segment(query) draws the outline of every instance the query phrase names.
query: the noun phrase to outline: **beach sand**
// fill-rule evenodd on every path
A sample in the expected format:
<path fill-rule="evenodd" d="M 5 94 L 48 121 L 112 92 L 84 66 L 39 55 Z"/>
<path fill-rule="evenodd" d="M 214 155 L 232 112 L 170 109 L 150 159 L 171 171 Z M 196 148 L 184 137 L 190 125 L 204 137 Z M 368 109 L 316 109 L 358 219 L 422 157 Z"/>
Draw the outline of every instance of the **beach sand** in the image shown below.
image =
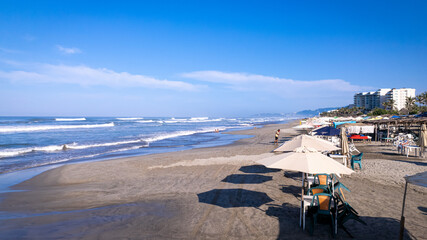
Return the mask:
<path fill-rule="evenodd" d="M 247 134 L 255 137 L 239 140 L 232 145 L 104 161 L 69 165 L 47 171 L 12 188 L 25 191 L 1 194 L 0 239 L 326 239 L 331 238 L 328 225 L 317 224 L 312 237 L 298 226 L 301 188 L 301 174 L 268 169 L 253 162 L 269 155 L 275 147 L 273 143 L 275 130 L 281 127 L 280 142 L 284 141 L 297 134 L 291 127 L 296 123 L 277 125 L 268 125 L 262 128 L 234 132 L 230 134 Z M 344 225 L 356 239 L 398 239 L 404 186 L 403 176 L 427 171 L 427 160 L 397 155 L 391 146 L 373 143 L 355 145 L 358 149 L 364 152 L 363 169 L 349 176 L 343 176 L 340 181 L 352 191 L 345 195 L 349 203 L 357 210 L 367 226 L 351 220 Z M 427 239 L 427 189 L 408 185 L 405 213 L 406 219 L 405 239 Z M 351 238 L 340 228 L 336 237 L 341 240 Z"/>

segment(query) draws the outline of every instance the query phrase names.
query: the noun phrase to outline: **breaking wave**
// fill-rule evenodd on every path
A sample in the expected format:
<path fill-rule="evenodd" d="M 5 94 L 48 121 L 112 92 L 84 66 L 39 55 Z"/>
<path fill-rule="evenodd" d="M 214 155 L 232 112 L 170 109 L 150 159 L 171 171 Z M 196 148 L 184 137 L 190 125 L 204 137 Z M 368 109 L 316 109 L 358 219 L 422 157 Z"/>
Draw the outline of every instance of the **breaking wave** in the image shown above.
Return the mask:
<path fill-rule="evenodd" d="M 116 118 L 117 120 L 126 121 L 130 121 L 141 120 L 144 118 L 139 118 L 133 117 L 135 118 Z"/>
<path fill-rule="evenodd" d="M 90 144 L 80 145 L 76 143 L 60 145 L 53 145 L 41 147 L 20 148 L 0 151 L 0 158 L 8 157 L 12 157 L 33 152 L 38 152 L 40 151 L 45 152 L 49 152 L 62 151 L 72 149 L 84 149 L 100 147 L 104 147 L 121 145 L 130 144 L 140 143 L 143 145 L 133 146 L 137 148 L 143 147 L 147 147 L 149 146 L 148 142 L 144 142 L 146 141 L 139 139 L 137 140 L 122 141 L 114 142 L 100 143 L 94 144 Z"/>
<path fill-rule="evenodd" d="M 87 119 L 85 118 L 55 118 L 55 121 L 84 121 Z"/>
<path fill-rule="evenodd" d="M 99 124 L 79 125 L 50 125 L 30 126 L 10 126 L 0 127 L 0 133 L 7 133 L 26 132 L 42 131 L 53 130 L 74 129 L 76 129 L 95 128 L 106 127 L 114 127 L 114 123 L 112 121 L 111 123 L 103 124 Z"/>

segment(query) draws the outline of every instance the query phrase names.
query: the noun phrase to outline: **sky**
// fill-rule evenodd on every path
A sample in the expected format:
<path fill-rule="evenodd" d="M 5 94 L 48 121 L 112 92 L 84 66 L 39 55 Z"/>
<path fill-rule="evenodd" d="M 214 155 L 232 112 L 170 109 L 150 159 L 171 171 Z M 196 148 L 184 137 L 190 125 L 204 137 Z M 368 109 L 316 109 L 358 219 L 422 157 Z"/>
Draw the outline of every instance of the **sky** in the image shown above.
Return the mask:
<path fill-rule="evenodd" d="M 341 107 L 353 103 L 354 93 L 382 88 L 416 88 L 418 94 L 427 90 L 427 2 L 422 0 L 414 1 L 246 1 L 70 1 L 37 1 L 1 0 L 0 5 L 0 116 L 189 116 L 236 117 L 264 113 L 286 113 L 326 107 Z"/>

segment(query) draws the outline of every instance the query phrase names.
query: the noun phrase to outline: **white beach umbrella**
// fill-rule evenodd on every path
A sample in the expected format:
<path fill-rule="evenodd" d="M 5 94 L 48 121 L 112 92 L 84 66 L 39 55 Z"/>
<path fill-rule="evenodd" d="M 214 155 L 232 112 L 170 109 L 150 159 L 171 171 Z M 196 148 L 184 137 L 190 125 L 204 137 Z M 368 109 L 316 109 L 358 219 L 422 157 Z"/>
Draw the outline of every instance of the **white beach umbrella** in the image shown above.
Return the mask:
<path fill-rule="evenodd" d="M 305 130 L 315 128 L 311 125 L 305 124 L 301 124 L 303 125 L 300 125 L 293 127 L 294 129 L 299 130 Z"/>
<path fill-rule="evenodd" d="M 335 151 L 341 149 L 335 146 L 331 142 L 321 139 L 307 135 L 300 135 L 296 137 L 295 137 L 281 145 L 281 146 L 274 150 L 274 152 L 294 151 L 294 149 L 305 146 L 306 147 L 313 148 L 318 151 Z"/>
<path fill-rule="evenodd" d="M 344 127 L 341 128 L 340 137 L 341 149 L 342 155 L 347 155 L 349 154 L 349 150 L 348 139 L 346 133 L 346 128 Z"/>
<path fill-rule="evenodd" d="M 320 153 L 313 148 L 305 147 L 298 147 L 294 152 L 279 154 L 266 158 L 257 161 L 257 163 L 261 164 L 269 168 L 274 168 L 286 170 L 290 171 L 294 171 L 312 174 L 326 173 L 329 174 L 350 174 L 354 172 L 354 171 L 341 164 L 335 160 L 325 155 Z"/>
<path fill-rule="evenodd" d="M 425 148 L 427 145 L 427 135 L 426 124 L 422 124 L 421 126 L 419 140 L 419 144 L 421 149 L 421 153 L 424 158 L 424 154 Z"/>

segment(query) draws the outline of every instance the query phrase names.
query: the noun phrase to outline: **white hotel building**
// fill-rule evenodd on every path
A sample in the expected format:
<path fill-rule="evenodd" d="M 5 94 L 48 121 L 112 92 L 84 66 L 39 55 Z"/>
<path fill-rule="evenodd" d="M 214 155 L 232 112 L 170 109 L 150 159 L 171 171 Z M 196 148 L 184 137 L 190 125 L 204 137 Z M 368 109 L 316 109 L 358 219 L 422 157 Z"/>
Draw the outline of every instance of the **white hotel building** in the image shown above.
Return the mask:
<path fill-rule="evenodd" d="M 392 88 L 394 89 L 385 88 L 387 89 L 380 89 L 374 92 L 366 92 L 358 93 L 354 95 L 354 105 L 357 107 L 363 107 L 368 110 L 376 108 L 384 108 L 383 103 L 389 100 L 389 99 L 393 99 L 395 103 L 394 105 L 396 110 L 400 110 L 406 106 L 406 98 L 411 97 L 415 98 L 415 88 L 404 88 L 398 89 Z"/>

